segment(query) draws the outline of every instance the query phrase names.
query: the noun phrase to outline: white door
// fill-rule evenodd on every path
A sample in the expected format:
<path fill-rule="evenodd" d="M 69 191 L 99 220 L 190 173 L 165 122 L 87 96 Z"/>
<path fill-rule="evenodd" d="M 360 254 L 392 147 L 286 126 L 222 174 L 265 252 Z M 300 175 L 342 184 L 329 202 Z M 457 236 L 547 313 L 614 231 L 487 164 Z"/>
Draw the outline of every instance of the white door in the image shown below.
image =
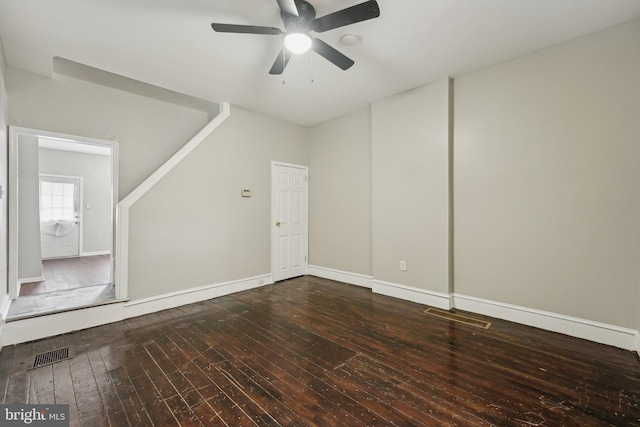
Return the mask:
<path fill-rule="evenodd" d="M 302 166 L 285 164 L 273 162 L 272 167 L 272 273 L 274 282 L 307 274 L 307 237 L 308 231 L 307 208 L 307 166 Z"/>
<path fill-rule="evenodd" d="M 44 259 L 68 257 L 79 257 L 79 222 L 80 218 L 79 213 L 81 186 L 81 179 L 74 177 L 63 177 L 40 175 L 40 222 L 42 257 Z"/>

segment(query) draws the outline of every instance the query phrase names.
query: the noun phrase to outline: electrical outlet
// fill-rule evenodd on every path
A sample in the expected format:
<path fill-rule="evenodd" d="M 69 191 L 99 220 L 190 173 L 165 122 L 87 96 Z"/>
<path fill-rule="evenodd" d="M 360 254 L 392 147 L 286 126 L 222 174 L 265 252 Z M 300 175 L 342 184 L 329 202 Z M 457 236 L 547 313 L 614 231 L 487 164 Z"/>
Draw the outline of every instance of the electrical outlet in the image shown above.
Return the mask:
<path fill-rule="evenodd" d="M 406 261 L 400 261 L 400 270 L 403 271 L 407 271 L 407 266 Z"/>

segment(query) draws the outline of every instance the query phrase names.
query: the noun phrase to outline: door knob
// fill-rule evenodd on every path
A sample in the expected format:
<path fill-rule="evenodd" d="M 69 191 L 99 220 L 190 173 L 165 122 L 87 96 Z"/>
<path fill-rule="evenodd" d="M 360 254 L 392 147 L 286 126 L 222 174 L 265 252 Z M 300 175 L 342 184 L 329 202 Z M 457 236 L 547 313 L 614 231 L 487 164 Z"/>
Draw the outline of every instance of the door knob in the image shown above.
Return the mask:
<path fill-rule="evenodd" d="M 278 227 L 280 227 L 281 223 L 281 222 L 278 221 L 274 224 Z"/>

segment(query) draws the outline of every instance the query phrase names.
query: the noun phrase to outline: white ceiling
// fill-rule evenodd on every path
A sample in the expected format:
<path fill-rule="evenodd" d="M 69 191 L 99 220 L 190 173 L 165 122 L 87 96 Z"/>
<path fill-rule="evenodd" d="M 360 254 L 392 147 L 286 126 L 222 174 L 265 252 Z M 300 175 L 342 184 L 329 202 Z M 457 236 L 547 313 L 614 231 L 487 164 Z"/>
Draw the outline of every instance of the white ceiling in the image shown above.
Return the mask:
<path fill-rule="evenodd" d="M 104 146 L 86 143 L 40 137 L 38 139 L 38 147 L 48 149 L 66 151 L 97 155 L 107 156 L 111 156 L 111 148 Z"/>
<path fill-rule="evenodd" d="M 448 76 L 455 77 L 571 39 L 640 17 L 640 0 L 379 0 L 381 17 L 316 35 L 356 61 L 351 69 L 344 72 L 315 54 L 292 58 L 282 77 L 267 74 L 281 47 L 281 36 L 214 33 L 209 25 L 214 22 L 282 27 L 276 0 L 0 0 L 0 33 L 8 66 L 46 75 L 52 74 L 52 57 L 60 57 L 150 84 L 214 102 L 224 101 L 303 125 L 312 125 L 365 106 L 372 101 Z M 320 16 L 357 4 L 363 0 L 310 0 Z M 342 46 L 338 39 L 348 32 L 363 37 L 362 43 L 352 46 Z"/>

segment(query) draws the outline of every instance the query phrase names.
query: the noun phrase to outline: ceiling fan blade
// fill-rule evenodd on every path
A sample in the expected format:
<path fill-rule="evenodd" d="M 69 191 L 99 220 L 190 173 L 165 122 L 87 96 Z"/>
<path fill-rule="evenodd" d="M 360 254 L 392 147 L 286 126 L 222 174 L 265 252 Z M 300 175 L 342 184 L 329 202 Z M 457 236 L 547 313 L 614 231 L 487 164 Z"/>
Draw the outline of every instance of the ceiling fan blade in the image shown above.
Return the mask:
<path fill-rule="evenodd" d="M 233 33 L 256 34 L 275 35 L 279 35 L 283 33 L 279 28 L 245 25 L 226 24 L 220 23 L 212 23 L 211 25 L 214 31 L 219 32 Z"/>
<path fill-rule="evenodd" d="M 375 0 L 371 0 L 366 2 L 350 7 L 316 19 L 312 22 L 312 29 L 317 32 L 322 32 L 359 22 L 375 18 L 379 16 L 380 12 L 378 4 Z"/>
<path fill-rule="evenodd" d="M 313 50 L 317 53 L 337 66 L 343 70 L 347 69 L 354 65 L 354 61 L 344 55 L 326 43 L 319 39 L 313 39 Z"/>
<path fill-rule="evenodd" d="M 277 2 L 282 12 L 285 14 L 296 16 L 299 16 L 298 10 L 294 0 L 277 0 Z"/>
<path fill-rule="evenodd" d="M 269 74 L 276 75 L 282 74 L 285 68 L 292 56 L 292 53 L 284 47 L 278 55 L 269 73 Z"/>

